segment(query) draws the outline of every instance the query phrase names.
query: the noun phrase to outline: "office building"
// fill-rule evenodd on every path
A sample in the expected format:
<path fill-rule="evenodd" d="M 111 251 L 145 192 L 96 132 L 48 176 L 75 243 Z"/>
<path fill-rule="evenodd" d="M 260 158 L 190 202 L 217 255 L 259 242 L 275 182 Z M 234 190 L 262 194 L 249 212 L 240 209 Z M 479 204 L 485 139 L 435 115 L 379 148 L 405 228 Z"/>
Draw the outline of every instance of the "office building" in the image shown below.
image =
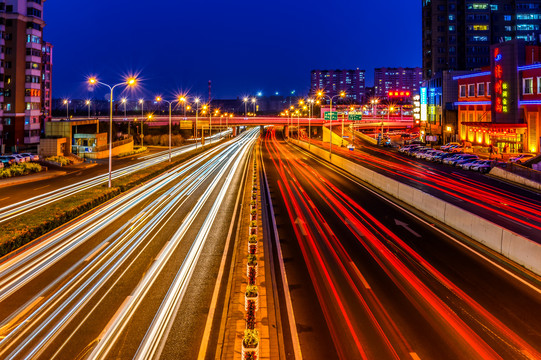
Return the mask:
<path fill-rule="evenodd" d="M 376 97 L 382 98 L 386 98 L 391 91 L 395 92 L 398 91 L 409 92 L 410 95 L 419 94 L 419 89 L 423 81 L 423 73 L 421 67 L 411 68 L 389 68 L 384 67 L 374 69 L 374 93 Z"/>
<path fill-rule="evenodd" d="M 311 96 L 315 96 L 319 90 L 323 90 L 327 96 L 335 96 L 339 94 L 343 91 L 346 93 L 346 98 L 351 100 L 351 102 L 360 103 L 364 100 L 365 94 L 365 70 L 355 69 L 357 70 L 311 70 L 311 83 L 310 92 Z"/>
<path fill-rule="evenodd" d="M 536 45 L 540 44 L 541 8 L 541 0 L 494 0 L 488 1 L 422 0 L 422 37 L 423 77 L 427 80 L 433 77 L 436 73 L 448 70 L 471 70 L 490 65 L 490 45 L 517 39 L 523 40 L 530 45 Z"/>
<path fill-rule="evenodd" d="M 51 121 L 52 115 L 52 70 L 53 46 L 48 42 L 44 42 L 42 48 L 42 81 L 41 88 L 42 116 L 43 122 Z M 44 125 L 42 124 L 42 129 L 44 129 Z"/>
<path fill-rule="evenodd" d="M 45 25 L 43 18 L 43 5 L 46 0 L 7 0 L 0 2 L 0 87 L 1 91 L 0 102 L 0 129 L 3 148 L 6 152 L 37 146 L 40 140 L 42 113 L 43 48 L 43 29 Z"/>

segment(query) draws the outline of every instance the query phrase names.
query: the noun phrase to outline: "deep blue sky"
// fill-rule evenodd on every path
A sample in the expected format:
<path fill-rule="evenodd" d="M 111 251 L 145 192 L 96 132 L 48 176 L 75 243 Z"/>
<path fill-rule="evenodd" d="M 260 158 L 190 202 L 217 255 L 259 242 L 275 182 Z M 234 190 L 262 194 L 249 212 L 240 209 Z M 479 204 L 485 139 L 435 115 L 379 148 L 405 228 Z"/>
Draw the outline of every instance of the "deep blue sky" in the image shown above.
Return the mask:
<path fill-rule="evenodd" d="M 167 96 L 183 89 L 207 97 L 208 79 L 213 82 L 213 98 L 232 98 L 261 91 L 268 95 L 278 90 L 281 94 L 294 89 L 299 93 L 308 92 L 311 69 L 361 68 L 367 70 L 367 85 L 373 84 L 373 67 L 390 66 L 421 66 L 421 1 L 388 0 L 384 1 L 362 0 L 309 1 L 305 0 L 220 0 L 151 0 L 50 0 L 45 3 L 44 13 L 47 24 L 43 37 L 54 44 L 53 97 L 85 98 L 90 95 L 84 80 L 88 74 L 97 74 L 102 81 L 109 83 L 118 82 L 123 74 L 130 72 L 140 72 L 142 80 L 138 96 L 150 97 L 158 93 Z M 89 96 L 104 97 L 104 89 Z"/>

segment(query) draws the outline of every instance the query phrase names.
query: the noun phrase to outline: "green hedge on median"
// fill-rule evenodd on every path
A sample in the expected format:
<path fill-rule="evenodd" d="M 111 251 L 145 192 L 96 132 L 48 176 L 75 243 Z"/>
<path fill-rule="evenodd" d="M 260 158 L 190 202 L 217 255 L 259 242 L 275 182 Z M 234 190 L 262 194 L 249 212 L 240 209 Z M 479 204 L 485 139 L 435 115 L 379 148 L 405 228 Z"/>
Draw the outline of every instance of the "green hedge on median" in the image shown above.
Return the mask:
<path fill-rule="evenodd" d="M 25 163 L 14 164 L 7 168 L 0 169 L 0 179 L 26 175 L 32 173 L 41 172 L 42 168 L 40 164 L 29 162 L 23 162 Z"/>

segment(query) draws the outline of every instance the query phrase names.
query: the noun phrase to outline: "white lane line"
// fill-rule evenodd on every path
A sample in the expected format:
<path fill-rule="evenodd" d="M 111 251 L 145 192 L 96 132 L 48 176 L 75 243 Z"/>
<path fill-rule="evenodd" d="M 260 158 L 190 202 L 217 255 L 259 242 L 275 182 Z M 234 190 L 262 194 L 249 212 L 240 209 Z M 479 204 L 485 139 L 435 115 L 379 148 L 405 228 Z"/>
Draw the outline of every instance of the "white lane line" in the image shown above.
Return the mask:
<path fill-rule="evenodd" d="M 110 243 L 108 242 L 106 242 L 103 244 L 97 249 L 88 257 L 83 261 L 87 262 L 89 261 L 94 257 L 105 247 Z"/>
<path fill-rule="evenodd" d="M 421 358 L 417 355 L 418 354 L 414 352 L 410 352 L 410 356 L 411 356 L 413 360 L 421 360 Z"/>
<path fill-rule="evenodd" d="M 165 245 L 162 248 L 158 254 L 155 258 L 156 261 L 158 261 L 167 247 L 170 245 L 170 241 L 167 241 Z"/>
<path fill-rule="evenodd" d="M 50 183 L 49 185 L 42 186 L 42 187 L 35 188 L 32 190 L 38 190 L 46 188 L 50 186 Z"/>
<path fill-rule="evenodd" d="M 126 304 L 131 300 L 132 296 L 131 295 L 126 297 L 126 298 L 122 304 L 117 310 L 106 326 L 102 331 L 98 337 L 98 340 L 101 340 L 105 334 L 119 316 Z"/>
<path fill-rule="evenodd" d="M 371 288 L 367 281 L 356 266 L 352 260 L 350 263 L 350 265 L 363 284 L 366 289 L 370 290 Z"/>
<path fill-rule="evenodd" d="M 0 199 L 0 201 L 6 200 L 10 198 L 11 197 L 7 197 Z"/>

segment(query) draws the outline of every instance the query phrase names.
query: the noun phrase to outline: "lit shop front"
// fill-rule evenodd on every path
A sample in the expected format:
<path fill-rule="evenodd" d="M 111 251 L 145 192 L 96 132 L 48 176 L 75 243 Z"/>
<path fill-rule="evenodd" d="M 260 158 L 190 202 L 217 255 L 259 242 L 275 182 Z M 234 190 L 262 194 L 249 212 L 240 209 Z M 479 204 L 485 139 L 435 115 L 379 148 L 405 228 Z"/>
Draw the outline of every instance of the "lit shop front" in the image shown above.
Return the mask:
<path fill-rule="evenodd" d="M 500 152 L 517 153 L 523 152 L 538 153 L 540 148 L 541 81 L 541 65 L 537 50 L 532 47 L 525 47 L 523 41 L 515 40 L 491 46 L 491 65 L 478 72 L 452 77 L 458 84 L 458 101 L 454 103 L 458 109 L 458 135 L 461 140 L 470 142 L 472 145 L 497 147 Z"/>

